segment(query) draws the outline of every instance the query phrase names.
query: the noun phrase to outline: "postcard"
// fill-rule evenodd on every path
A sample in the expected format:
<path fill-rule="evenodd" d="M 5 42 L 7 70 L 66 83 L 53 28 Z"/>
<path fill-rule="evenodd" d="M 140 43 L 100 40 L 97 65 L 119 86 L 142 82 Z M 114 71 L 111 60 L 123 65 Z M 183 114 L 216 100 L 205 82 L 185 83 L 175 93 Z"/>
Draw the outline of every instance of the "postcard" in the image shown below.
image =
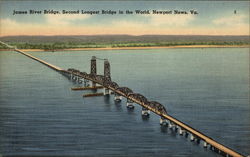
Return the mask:
<path fill-rule="evenodd" d="M 250 149 L 249 59 L 250 41 L 249 23 L 250 16 L 249 9 L 250 1 L 140 1 L 98 0 L 91 1 L 67 0 L 22 0 L 0 0 L 0 157 L 21 156 L 48 156 L 111 157 L 178 157 L 249 157 Z"/>

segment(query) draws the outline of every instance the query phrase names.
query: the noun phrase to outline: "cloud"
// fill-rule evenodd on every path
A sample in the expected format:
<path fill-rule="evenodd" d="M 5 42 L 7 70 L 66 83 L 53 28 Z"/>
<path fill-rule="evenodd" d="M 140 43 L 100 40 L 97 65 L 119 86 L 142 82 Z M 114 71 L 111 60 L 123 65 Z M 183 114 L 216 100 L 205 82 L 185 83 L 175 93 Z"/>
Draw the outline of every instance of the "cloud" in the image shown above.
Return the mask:
<path fill-rule="evenodd" d="M 237 34 L 241 35 L 243 32 L 245 35 L 249 35 L 249 16 L 243 15 L 236 15 L 238 14 L 230 16 L 218 18 L 213 20 L 212 23 L 215 27 L 214 26 L 214 31 L 217 31 L 218 34 L 220 30 L 222 32 L 220 33 L 228 32 L 228 34 Z"/>
<path fill-rule="evenodd" d="M 218 18 L 213 20 L 212 23 L 216 25 L 231 26 L 240 25 L 247 24 L 243 21 L 247 20 L 247 18 L 250 18 L 245 15 L 232 15 L 234 16 L 224 17 Z"/>
<path fill-rule="evenodd" d="M 112 27 L 119 28 L 120 26 L 120 28 L 135 29 L 140 28 L 144 26 L 145 28 L 145 24 L 141 23 L 142 22 L 132 21 L 124 20 L 120 20 L 118 21 L 114 21 L 111 23 Z"/>
<path fill-rule="evenodd" d="M 150 20 L 150 23 L 155 26 L 174 26 L 181 27 L 186 26 L 194 20 L 195 20 L 195 15 L 187 14 L 177 14 L 179 15 L 171 14 L 164 15 L 160 14 L 156 14 L 158 15 L 145 15 L 146 18 L 147 16 Z"/>
<path fill-rule="evenodd" d="M 113 29 L 112 33 L 113 32 L 120 30 L 121 31 L 133 34 L 133 35 L 154 34 L 181 34 L 179 33 L 185 34 L 189 34 L 189 32 L 185 32 L 189 27 L 188 25 L 195 19 L 194 15 L 187 14 L 183 15 L 154 15 L 150 14 L 152 15 L 138 15 L 137 17 L 141 18 L 141 20 L 117 20 L 112 22 L 111 25 Z M 184 31 L 180 31 L 181 29 L 186 30 Z"/>
<path fill-rule="evenodd" d="M 230 17 L 218 18 L 210 22 L 212 25 L 204 27 L 203 25 L 197 26 L 194 28 L 190 26 L 190 23 L 196 20 L 194 16 L 190 15 L 155 15 L 143 16 L 143 20 L 137 20 L 133 19 L 125 20 L 126 19 L 112 21 L 108 24 L 96 25 L 86 25 L 88 24 L 80 25 L 76 25 L 73 23 L 87 19 L 91 17 L 86 15 L 81 16 L 77 15 L 45 15 L 45 22 L 41 24 L 37 23 L 27 22 L 28 23 L 19 22 L 9 18 L 5 18 L 0 19 L 0 36 L 19 35 L 86 35 L 109 34 L 125 34 L 136 35 L 151 34 L 184 35 L 249 35 L 249 25 L 246 21 L 246 16 L 238 16 L 238 20 L 234 17 Z"/>
<path fill-rule="evenodd" d="M 79 31 L 80 26 L 79 26 L 72 24 L 72 22 L 81 20 L 85 20 L 91 16 L 86 15 L 66 14 L 64 15 L 45 15 L 45 23 L 41 24 L 37 23 L 27 22 L 25 23 L 16 21 L 10 18 L 0 19 L 0 36 L 19 35 L 64 35 L 62 34 L 68 35 L 75 34 L 74 31 L 75 30 Z"/>
<path fill-rule="evenodd" d="M 45 15 L 45 19 L 46 19 L 48 25 L 57 25 L 61 26 L 68 25 L 72 24 L 72 22 L 82 20 L 88 19 L 90 16 L 90 15 L 74 14 L 68 14 L 60 15 L 62 14 L 57 15 L 51 14 L 47 14 L 49 15 Z"/>
<path fill-rule="evenodd" d="M 21 32 L 22 34 L 23 24 L 17 22 L 8 18 L 4 19 L 0 19 L 0 36 L 9 35 L 9 34 L 12 35 L 16 33 L 17 33 L 17 31 L 18 29 L 20 34 Z M 25 25 L 25 29 L 27 29 L 27 26 L 29 25 Z"/>

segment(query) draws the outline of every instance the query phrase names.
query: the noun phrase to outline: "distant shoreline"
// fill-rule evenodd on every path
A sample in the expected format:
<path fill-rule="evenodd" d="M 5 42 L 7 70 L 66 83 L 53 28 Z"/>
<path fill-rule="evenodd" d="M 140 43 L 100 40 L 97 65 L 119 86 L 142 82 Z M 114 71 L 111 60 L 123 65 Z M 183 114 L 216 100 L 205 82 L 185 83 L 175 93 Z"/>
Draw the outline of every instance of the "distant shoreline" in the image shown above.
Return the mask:
<path fill-rule="evenodd" d="M 249 48 L 250 46 L 250 45 L 180 45 L 176 46 L 162 46 L 138 47 L 114 47 L 96 48 L 75 48 L 63 49 L 53 50 L 56 51 L 90 51 L 107 50 L 135 50 L 152 49 L 161 49 L 172 48 L 170 49 L 179 48 Z M 51 52 L 50 50 L 36 49 L 19 49 L 26 52 L 30 51 L 37 52 L 41 51 L 46 52 Z M 0 49 L 0 51 L 11 51 L 13 50 L 7 49 Z"/>

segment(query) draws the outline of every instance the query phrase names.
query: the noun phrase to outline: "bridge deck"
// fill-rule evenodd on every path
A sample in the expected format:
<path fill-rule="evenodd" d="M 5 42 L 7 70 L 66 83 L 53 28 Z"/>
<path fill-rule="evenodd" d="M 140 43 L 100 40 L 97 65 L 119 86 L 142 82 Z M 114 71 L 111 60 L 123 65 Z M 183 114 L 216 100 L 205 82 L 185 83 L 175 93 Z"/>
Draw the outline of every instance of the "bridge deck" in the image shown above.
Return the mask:
<path fill-rule="evenodd" d="M 57 71 L 62 71 L 63 69 L 57 66 L 51 64 L 38 58 L 31 55 L 27 53 L 17 49 L 14 49 L 15 51 L 20 53 L 26 56 L 39 62 Z"/>
<path fill-rule="evenodd" d="M 193 134 L 195 136 L 201 139 L 209 144 L 214 147 L 222 151 L 231 156 L 236 157 L 244 157 L 243 155 L 223 145 L 209 137 L 195 129 L 190 126 L 186 124 L 167 114 L 164 114 L 158 111 L 151 107 L 144 104 L 136 99 L 135 99 L 132 97 L 127 96 L 123 93 L 111 87 L 106 87 L 122 96 L 127 98 L 140 105 L 145 108 L 149 109 L 150 110 L 156 114 L 167 119 L 172 122 L 189 132 Z M 29 54 L 15 48 L 14 51 L 16 51 L 24 55 L 41 63 L 57 71 L 64 73 L 72 74 L 82 78 L 90 80 L 103 86 L 105 85 L 90 77 L 82 75 L 81 74 L 68 71 L 44 61 Z M 14 48 L 10 46 L 4 43 L 5 45 L 11 47 L 9 48 Z M 3 44 L 3 42 L 0 42 L 1 43 Z"/>

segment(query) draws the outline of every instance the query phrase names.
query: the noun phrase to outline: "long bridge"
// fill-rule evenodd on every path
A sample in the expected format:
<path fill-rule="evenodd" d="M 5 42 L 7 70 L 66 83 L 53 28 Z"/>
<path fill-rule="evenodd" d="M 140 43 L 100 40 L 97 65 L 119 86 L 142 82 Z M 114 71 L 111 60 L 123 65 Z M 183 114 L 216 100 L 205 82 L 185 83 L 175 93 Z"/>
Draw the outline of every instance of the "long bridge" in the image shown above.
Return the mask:
<path fill-rule="evenodd" d="M 177 132 L 182 136 L 189 137 L 191 142 L 195 142 L 198 144 L 202 143 L 205 149 L 211 148 L 209 149 L 223 156 L 228 157 L 247 157 L 242 154 L 222 144 L 208 136 L 172 116 L 168 114 L 166 108 L 160 103 L 156 101 L 150 101 L 145 97 L 139 93 L 134 93 L 131 88 L 125 87 L 120 87 L 117 82 L 112 81 L 110 73 L 110 64 L 108 60 L 104 58 L 104 75 L 98 75 L 96 72 L 96 59 L 99 59 L 94 56 L 92 57 L 91 62 L 90 73 L 82 72 L 76 69 L 71 68 L 66 70 L 46 62 L 29 54 L 7 44 L 0 41 L 0 43 L 5 45 L 13 50 L 22 54 L 45 65 L 54 70 L 59 72 L 64 75 L 73 79 L 73 78 L 77 81 L 91 81 L 91 87 L 88 89 L 96 89 L 101 87 L 95 85 L 98 84 L 102 86 L 104 90 L 102 95 L 109 95 L 113 92 L 115 94 L 114 99 L 116 101 L 121 101 L 123 96 L 127 101 L 127 107 L 130 109 L 134 109 L 133 102 L 142 106 L 142 115 L 147 117 L 150 113 L 150 111 L 160 116 L 160 124 L 170 128 L 177 133 Z"/>

